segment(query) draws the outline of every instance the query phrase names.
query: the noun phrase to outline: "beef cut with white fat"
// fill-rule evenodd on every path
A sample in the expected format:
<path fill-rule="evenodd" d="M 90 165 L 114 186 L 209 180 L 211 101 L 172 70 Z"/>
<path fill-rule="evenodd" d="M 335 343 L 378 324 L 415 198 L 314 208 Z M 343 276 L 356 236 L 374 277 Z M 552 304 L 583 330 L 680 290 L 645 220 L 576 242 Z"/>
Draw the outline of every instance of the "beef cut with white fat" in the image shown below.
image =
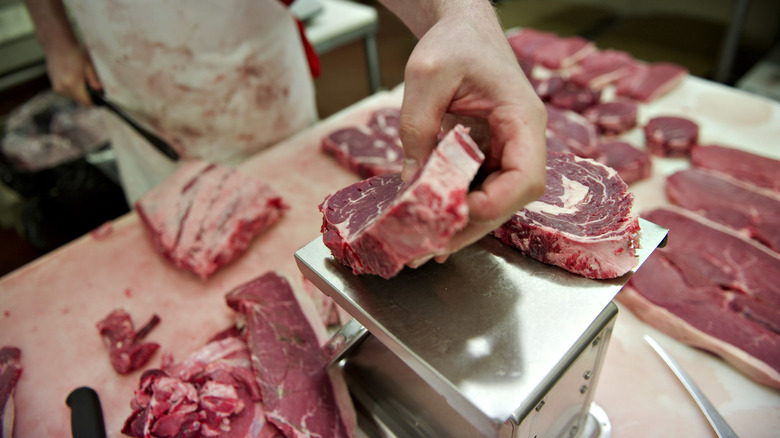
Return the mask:
<path fill-rule="evenodd" d="M 393 277 L 407 264 L 413 264 L 445 249 L 451 237 L 468 223 L 468 209 L 466 198 L 469 186 L 485 156 L 469 136 L 466 128 L 458 125 L 446 135 L 434 150 L 432 155 L 410 182 L 404 184 L 399 174 L 376 176 L 347 187 L 327 197 L 319 207 L 323 215 L 323 241 L 338 261 L 351 268 L 355 274 L 375 274 L 387 278 Z"/>
<path fill-rule="evenodd" d="M 226 299 L 229 306 L 244 315 L 246 322 L 246 337 L 259 384 L 266 418 L 289 437 L 335 438 L 355 436 L 356 422 L 354 411 L 349 399 L 345 383 L 338 376 L 336 370 L 331 374 L 320 351 L 319 341 L 298 303 L 294 292 L 285 278 L 274 272 L 269 272 L 236 288 L 227 295 Z"/>
<path fill-rule="evenodd" d="M 15 417 L 14 391 L 22 373 L 21 358 L 21 351 L 18 347 L 5 346 L 0 349 L 0 437 L 12 437 Z"/>
<path fill-rule="evenodd" d="M 619 135 L 637 126 L 638 106 L 635 102 L 624 100 L 618 100 L 599 103 L 587 109 L 583 112 L 583 116 L 597 127 L 602 134 L 609 135 Z"/>
<path fill-rule="evenodd" d="M 148 192 L 136 204 L 136 208 L 148 234 L 157 250 L 180 268 L 191 272 L 203 279 L 208 278 L 223 266 L 243 254 L 253 239 L 276 222 L 287 208 L 280 197 L 268 185 L 233 168 L 200 160 L 194 160 L 184 164 L 161 184 Z"/>
<path fill-rule="evenodd" d="M 546 107 L 548 116 L 547 123 L 547 131 L 548 137 L 555 137 L 557 141 L 566 145 L 571 152 L 581 157 L 591 158 L 597 153 L 598 139 L 598 135 L 595 126 L 581 115 L 571 110 L 561 109 L 547 103 Z"/>
<path fill-rule="evenodd" d="M 568 153 L 548 153 L 547 168 L 547 190 L 540 199 L 529 204 L 492 233 L 505 244 L 518 249 L 525 254 L 539 261 L 557 266 L 584 277 L 599 279 L 615 278 L 625 274 L 637 265 L 636 250 L 639 244 L 640 228 L 637 215 L 632 212 L 633 196 L 615 170 L 589 159 L 584 159 Z"/>
<path fill-rule="evenodd" d="M 780 193 L 780 160 L 770 158 L 745 151 L 718 145 L 698 145 L 691 150 L 691 165 L 697 168 L 708 169 L 725 174 L 744 182 Z"/>
<path fill-rule="evenodd" d="M 690 151 L 698 143 L 699 128 L 696 123 L 686 118 L 670 116 L 661 116 L 650 119 L 647 124 L 643 127 L 647 147 L 654 155 L 664 157 L 686 157 L 690 155 Z"/>
<path fill-rule="evenodd" d="M 669 200 L 674 204 L 705 216 L 709 219 L 733 229 L 775 251 L 780 251 L 780 194 L 772 194 L 757 190 L 751 185 L 744 184 L 734 179 L 719 173 L 694 168 L 680 171 L 668 177 L 666 189 Z"/>
<path fill-rule="evenodd" d="M 163 369 L 150 369 L 141 375 L 138 388 L 131 402 L 133 412 L 127 419 L 122 431 L 126 435 L 135 437 L 214 436 L 229 438 L 280 438 L 284 436 L 276 427 L 265 420 L 260 391 L 252 366 L 250 351 L 242 338 L 234 336 L 212 341 L 193 353 L 182 362 Z"/>
<path fill-rule="evenodd" d="M 340 165 L 363 178 L 379 175 L 400 172 L 403 166 L 403 149 L 401 145 L 399 133 L 400 115 L 400 108 L 383 108 L 374 111 L 368 123 L 364 125 L 349 126 L 332 132 L 322 140 L 322 150 L 335 158 Z"/>
<path fill-rule="evenodd" d="M 727 228 L 686 210 L 674 207 L 653 210 L 642 214 L 643 218 L 669 229 L 669 240 L 666 247 L 656 250 L 618 295 L 619 300 L 642 320 L 680 341 L 716 354 L 756 381 L 780 389 L 780 264 L 780 255 L 757 244 Z"/>

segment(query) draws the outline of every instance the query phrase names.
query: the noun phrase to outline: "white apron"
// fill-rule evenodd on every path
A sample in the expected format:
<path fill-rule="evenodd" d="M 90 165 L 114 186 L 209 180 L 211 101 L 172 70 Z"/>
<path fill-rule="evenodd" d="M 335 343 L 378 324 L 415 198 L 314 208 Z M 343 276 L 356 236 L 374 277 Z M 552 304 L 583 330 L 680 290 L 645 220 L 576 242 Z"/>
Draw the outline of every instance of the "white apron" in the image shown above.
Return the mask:
<path fill-rule="evenodd" d="M 67 0 L 68 7 L 78 26 L 104 88 L 106 98 L 115 102 L 130 116 L 168 141 L 184 159 L 197 158 L 232 165 L 314 122 L 317 118 L 313 84 L 298 29 L 292 15 L 279 0 Z M 176 165 L 141 138 L 120 119 L 112 115 L 106 122 L 115 152 L 123 186 L 129 202 L 133 203 L 148 190 L 158 184 L 175 169 Z"/>

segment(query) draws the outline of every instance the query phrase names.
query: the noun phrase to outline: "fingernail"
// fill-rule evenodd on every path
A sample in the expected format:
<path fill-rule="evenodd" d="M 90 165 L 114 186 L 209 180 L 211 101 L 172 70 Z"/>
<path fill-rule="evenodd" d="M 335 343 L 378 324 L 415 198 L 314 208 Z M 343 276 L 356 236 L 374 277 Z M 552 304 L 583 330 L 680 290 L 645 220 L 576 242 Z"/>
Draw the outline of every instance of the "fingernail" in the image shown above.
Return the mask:
<path fill-rule="evenodd" d="M 404 165 L 401 173 L 401 177 L 403 181 L 407 181 L 413 178 L 419 169 L 420 167 L 416 159 L 410 158 L 406 158 L 404 161 Z"/>

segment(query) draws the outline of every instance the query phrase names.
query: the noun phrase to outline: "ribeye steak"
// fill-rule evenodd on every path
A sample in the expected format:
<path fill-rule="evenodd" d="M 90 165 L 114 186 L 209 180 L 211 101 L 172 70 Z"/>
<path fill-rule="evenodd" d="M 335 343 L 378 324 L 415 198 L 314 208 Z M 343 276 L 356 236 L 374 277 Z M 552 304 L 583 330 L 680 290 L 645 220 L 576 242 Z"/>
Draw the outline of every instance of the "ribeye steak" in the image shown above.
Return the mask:
<path fill-rule="evenodd" d="M 602 279 L 618 277 L 626 273 L 637 265 L 636 250 L 639 244 L 640 228 L 637 215 L 632 212 L 633 196 L 615 170 L 589 159 L 584 159 L 568 153 L 548 153 L 547 168 L 547 189 L 543 196 L 516 213 L 511 219 L 492 233 L 505 244 L 517 248 L 525 254 L 544 263 L 553 264 L 576 274 L 591 278 Z"/>

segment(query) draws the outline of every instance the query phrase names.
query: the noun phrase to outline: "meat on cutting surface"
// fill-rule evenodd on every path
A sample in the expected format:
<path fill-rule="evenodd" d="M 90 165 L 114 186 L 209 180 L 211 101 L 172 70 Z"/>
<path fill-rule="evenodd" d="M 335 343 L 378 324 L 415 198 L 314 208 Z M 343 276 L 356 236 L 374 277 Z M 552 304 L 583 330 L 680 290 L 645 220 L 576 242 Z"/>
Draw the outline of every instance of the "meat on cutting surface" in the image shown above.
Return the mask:
<path fill-rule="evenodd" d="M 517 58 L 521 64 L 525 60 L 533 60 L 535 52 L 544 45 L 558 40 L 558 36 L 552 33 L 539 31 L 529 28 L 525 28 L 512 33 L 507 36 L 509 43 Z"/>
<path fill-rule="evenodd" d="M 319 207 L 323 215 L 323 241 L 338 261 L 351 268 L 355 274 L 375 274 L 387 278 L 394 277 L 406 264 L 414 264 L 445 249 L 451 237 L 468 223 L 468 209 L 466 198 L 469 186 L 484 158 L 483 154 L 469 136 L 467 128 L 457 125 L 442 139 L 429 159 L 409 182 L 404 184 L 398 174 L 373 177 L 342 189 L 326 198 Z"/>
<path fill-rule="evenodd" d="M 555 90 L 551 90 L 548 99 L 549 103 L 554 106 L 559 108 L 581 113 L 591 107 L 599 103 L 601 98 L 601 90 L 590 88 L 582 87 L 568 81 L 565 85 Z"/>
<path fill-rule="evenodd" d="M 563 38 L 558 37 L 540 45 L 531 55 L 535 62 L 549 69 L 555 70 L 567 68 L 573 65 L 595 50 L 595 45 L 591 42 L 579 36 L 572 36 Z"/>
<path fill-rule="evenodd" d="M 629 68 L 629 70 L 618 79 L 616 85 L 616 95 L 633 99 L 645 102 L 650 102 L 667 93 L 677 86 L 687 76 L 688 72 L 685 68 L 675 64 L 664 62 L 656 62 L 658 63 L 646 64 L 636 63 Z"/>
<path fill-rule="evenodd" d="M 560 142 L 566 145 L 570 151 L 579 156 L 589 158 L 594 156 L 597 152 L 598 140 L 598 136 L 595 126 L 581 115 L 573 111 L 557 108 L 549 104 L 546 105 L 548 117 L 547 124 L 547 137 L 554 137 Z"/>
<path fill-rule="evenodd" d="M 569 153 L 548 153 L 547 170 L 547 189 L 543 196 L 516 213 L 510 220 L 493 231 L 493 235 L 508 245 L 539 261 L 557 266 L 584 277 L 599 279 L 614 278 L 625 274 L 637 265 L 636 250 L 639 244 L 640 228 L 637 215 L 632 212 L 633 196 L 615 170 L 589 159 L 583 159 Z"/>
<path fill-rule="evenodd" d="M 601 134 L 608 135 L 618 135 L 630 130 L 637 126 L 638 106 L 635 102 L 626 100 L 617 100 L 613 101 L 597 103 L 584 111 L 583 116 L 590 122 L 596 126 Z"/>
<path fill-rule="evenodd" d="M 21 358 L 21 351 L 18 347 L 5 346 L 0 349 L 0 437 L 13 437 L 13 433 L 15 414 L 14 392 L 22 373 Z"/>
<path fill-rule="evenodd" d="M 145 337 L 160 321 L 159 317 L 155 314 L 140 330 L 136 331 L 130 315 L 122 309 L 116 309 L 105 318 L 96 324 L 104 344 L 108 350 L 110 362 L 115 371 L 120 374 L 127 374 L 144 366 L 158 349 L 160 344 L 152 342 L 141 342 Z"/>
<path fill-rule="evenodd" d="M 551 75 L 545 78 L 529 78 L 529 82 L 533 87 L 537 95 L 544 101 L 549 101 L 551 97 L 566 86 L 566 81 L 561 75 Z"/>
<path fill-rule="evenodd" d="M 234 336 L 212 341 L 193 353 L 182 362 L 163 369 L 152 369 L 143 373 L 131 404 L 133 411 L 126 421 L 122 433 L 134 437 L 215 436 L 236 438 L 251 437 L 284 437 L 281 431 L 265 419 L 265 415 L 261 401 L 261 391 L 254 372 L 249 348 L 242 338 Z"/>
<path fill-rule="evenodd" d="M 156 249 L 180 268 L 192 272 L 202 279 L 207 279 L 219 269 L 244 253 L 254 238 L 276 222 L 287 207 L 279 196 L 266 184 L 231 167 L 211 163 L 201 160 L 194 160 L 185 163 L 166 180 L 143 196 L 135 205 L 137 211 Z"/>
<path fill-rule="evenodd" d="M 650 119 L 643 129 L 647 147 L 654 155 L 664 157 L 686 157 L 690 155 L 690 150 L 698 143 L 699 128 L 696 123 L 686 118 L 670 116 L 661 116 Z"/>
<path fill-rule="evenodd" d="M 364 126 L 350 126 L 336 130 L 323 139 L 322 148 L 324 152 L 334 157 L 340 165 L 355 173 L 363 178 L 379 175 L 400 172 L 403 166 L 403 149 L 401 145 L 399 134 L 400 110 L 396 108 L 382 108 L 373 113 L 368 123 Z"/>
<path fill-rule="evenodd" d="M 582 87 L 601 89 L 614 82 L 630 71 L 635 62 L 632 56 L 625 52 L 614 50 L 598 50 L 590 53 L 576 64 L 576 69 L 569 77 L 570 81 Z"/>
<path fill-rule="evenodd" d="M 710 145 L 704 146 L 698 145 L 691 150 L 691 165 L 698 168 L 709 169 L 723 173 L 742 181 L 763 188 L 769 189 L 775 192 L 780 192 L 780 161 L 741 150 L 717 145 Z"/>
<path fill-rule="evenodd" d="M 625 183 L 629 184 L 649 178 L 652 171 L 652 161 L 649 153 L 639 149 L 627 142 L 620 140 L 602 140 L 599 144 L 598 149 L 598 153 L 595 159 L 599 162 L 616 170 Z"/>
<path fill-rule="evenodd" d="M 667 246 L 654 252 L 619 294 L 617 298 L 641 319 L 680 341 L 716 354 L 757 382 L 780 389 L 780 266 L 780 255 L 752 242 L 744 237 L 688 211 L 677 208 L 664 208 L 645 213 L 642 217 L 670 230 Z"/>
<path fill-rule="evenodd" d="M 667 177 L 666 191 L 670 201 L 674 204 L 700 214 L 711 220 L 726 226 L 753 239 L 775 251 L 780 251 L 780 193 L 772 195 L 763 191 L 754 190 L 753 186 L 744 184 L 734 179 L 715 172 L 697 169 L 686 169 Z"/>
<path fill-rule="evenodd" d="M 226 295 L 228 306 L 244 315 L 246 322 L 246 337 L 259 383 L 266 418 L 289 437 L 351 437 L 355 435 L 356 419 L 344 382 L 326 368 L 324 356 L 320 354 L 320 345 L 316 335 L 303 313 L 289 284 L 283 277 L 273 272 L 269 272 L 236 288 Z"/>

